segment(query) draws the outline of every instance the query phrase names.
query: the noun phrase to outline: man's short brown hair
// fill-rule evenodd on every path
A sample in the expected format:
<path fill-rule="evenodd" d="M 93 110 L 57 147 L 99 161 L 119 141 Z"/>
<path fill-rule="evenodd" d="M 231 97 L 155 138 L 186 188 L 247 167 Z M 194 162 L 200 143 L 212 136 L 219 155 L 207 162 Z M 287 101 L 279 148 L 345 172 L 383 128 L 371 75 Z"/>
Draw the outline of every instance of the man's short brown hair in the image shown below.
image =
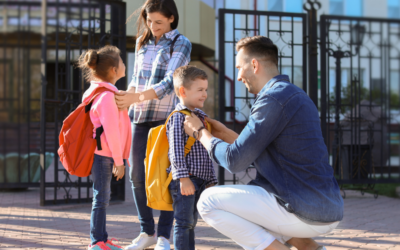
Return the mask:
<path fill-rule="evenodd" d="M 236 50 L 238 51 L 242 49 L 244 50 L 245 54 L 251 57 L 259 58 L 261 60 L 267 60 L 272 62 L 276 65 L 278 66 L 278 49 L 276 45 L 268 38 L 264 36 L 255 36 L 251 37 L 247 37 L 240 39 L 236 45 Z"/>
<path fill-rule="evenodd" d="M 207 74 L 203 70 L 196 67 L 194 66 L 189 65 L 185 66 L 182 66 L 176 69 L 173 75 L 173 80 L 175 93 L 179 96 L 179 88 L 182 86 L 188 89 L 191 87 L 192 81 L 196 80 L 197 79 L 207 80 L 208 78 Z"/>

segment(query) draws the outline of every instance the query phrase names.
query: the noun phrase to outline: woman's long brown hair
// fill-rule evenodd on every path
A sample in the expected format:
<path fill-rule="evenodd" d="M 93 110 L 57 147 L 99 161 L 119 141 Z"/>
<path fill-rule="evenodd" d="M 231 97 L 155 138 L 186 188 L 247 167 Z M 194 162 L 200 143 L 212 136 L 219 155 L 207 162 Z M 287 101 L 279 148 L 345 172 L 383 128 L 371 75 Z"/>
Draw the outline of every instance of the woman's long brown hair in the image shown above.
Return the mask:
<path fill-rule="evenodd" d="M 177 8 L 174 0 L 147 0 L 142 7 L 137 10 L 133 13 L 131 15 L 127 20 L 127 22 L 140 11 L 140 14 L 137 20 L 137 32 L 136 39 L 139 39 L 137 51 L 144 45 L 152 38 L 152 34 L 150 29 L 147 25 L 147 14 L 150 13 L 158 12 L 167 18 L 174 16 L 174 20 L 171 24 L 171 28 L 172 30 L 177 28 L 179 20 L 179 16 Z"/>

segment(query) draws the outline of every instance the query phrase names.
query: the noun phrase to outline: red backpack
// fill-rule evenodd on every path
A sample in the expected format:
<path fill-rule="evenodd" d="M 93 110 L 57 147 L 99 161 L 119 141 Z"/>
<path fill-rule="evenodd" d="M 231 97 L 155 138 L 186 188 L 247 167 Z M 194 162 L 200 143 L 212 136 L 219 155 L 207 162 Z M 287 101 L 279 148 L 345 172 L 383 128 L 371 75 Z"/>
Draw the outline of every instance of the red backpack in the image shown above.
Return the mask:
<path fill-rule="evenodd" d="M 96 138 L 93 140 L 93 130 L 94 126 L 90 119 L 89 111 L 95 98 L 100 94 L 108 90 L 109 89 L 101 87 L 96 90 L 89 102 L 82 102 L 63 122 L 59 137 L 59 146 L 58 153 L 61 162 L 65 169 L 72 175 L 80 177 L 86 177 L 90 175 L 94 157 L 94 153 L 96 146 L 96 141 L 99 150 L 101 151 L 100 136 L 103 131 L 103 127 L 97 128 L 96 131 Z"/>

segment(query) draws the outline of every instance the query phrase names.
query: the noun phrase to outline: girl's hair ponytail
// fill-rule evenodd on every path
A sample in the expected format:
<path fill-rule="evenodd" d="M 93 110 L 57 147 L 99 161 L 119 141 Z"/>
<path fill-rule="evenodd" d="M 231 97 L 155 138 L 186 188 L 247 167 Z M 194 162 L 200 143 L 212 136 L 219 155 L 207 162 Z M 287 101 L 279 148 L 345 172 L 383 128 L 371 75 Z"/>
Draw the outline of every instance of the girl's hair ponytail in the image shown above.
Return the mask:
<path fill-rule="evenodd" d="M 109 82 L 109 78 L 108 74 L 110 68 L 114 67 L 118 68 L 119 64 L 120 56 L 120 50 L 114 46 L 108 45 L 98 50 L 90 49 L 82 54 L 79 59 L 78 63 L 78 67 L 83 70 L 83 74 L 86 80 L 89 81 L 96 79 Z"/>
<path fill-rule="evenodd" d="M 98 54 L 96 50 L 91 49 L 86 52 L 84 57 L 83 60 L 86 68 L 89 68 L 93 70 L 96 70 L 97 65 L 98 61 Z"/>

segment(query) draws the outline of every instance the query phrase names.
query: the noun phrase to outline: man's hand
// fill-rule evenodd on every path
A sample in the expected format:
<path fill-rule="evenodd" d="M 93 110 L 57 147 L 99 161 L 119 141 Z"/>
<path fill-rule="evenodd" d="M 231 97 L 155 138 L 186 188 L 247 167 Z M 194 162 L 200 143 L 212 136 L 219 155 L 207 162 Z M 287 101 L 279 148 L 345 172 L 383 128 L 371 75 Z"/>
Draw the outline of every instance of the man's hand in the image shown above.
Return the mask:
<path fill-rule="evenodd" d="M 117 180 L 117 181 L 123 178 L 125 171 L 125 167 L 124 165 L 118 166 L 116 166 L 114 165 L 112 173 L 113 173 Z"/>
<path fill-rule="evenodd" d="M 128 108 L 130 106 L 138 102 L 139 102 L 139 93 L 133 93 L 125 91 L 120 91 L 115 93 L 115 100 L 119 110 L 124 110 Z"/>
<path fill-rule="evenodd" d="M 194 185 L 190 179 L 189 177 L 185 178 L 180 178 L 180 184 L 181 194 L 186 196 L 193 195 L 194 195 L 195 191 L 195 189 Z"/>
<path fill-rule="evenodd" d="M 224 140 L 226 131 L 228 129 L 225 125 L 218 121 L 214 119 L 212 119 L 208 117 L 205 117 L 206 121 L 211 124 L 212 128 L 211 134 L 215 137 L 220 139 Z"/>
<path fill-rule="evenodd" d="M 198 117 L 193 113 L 191 113 L 191 116 L 186 116 L 185 118 L 184 127 L 186 134 L 190 135 L 189 136 L 193 137 L 193 132 L 198 130 L 199 129 L 203 126 L 204 126 L 202 122 L 199 117 Z"/>

